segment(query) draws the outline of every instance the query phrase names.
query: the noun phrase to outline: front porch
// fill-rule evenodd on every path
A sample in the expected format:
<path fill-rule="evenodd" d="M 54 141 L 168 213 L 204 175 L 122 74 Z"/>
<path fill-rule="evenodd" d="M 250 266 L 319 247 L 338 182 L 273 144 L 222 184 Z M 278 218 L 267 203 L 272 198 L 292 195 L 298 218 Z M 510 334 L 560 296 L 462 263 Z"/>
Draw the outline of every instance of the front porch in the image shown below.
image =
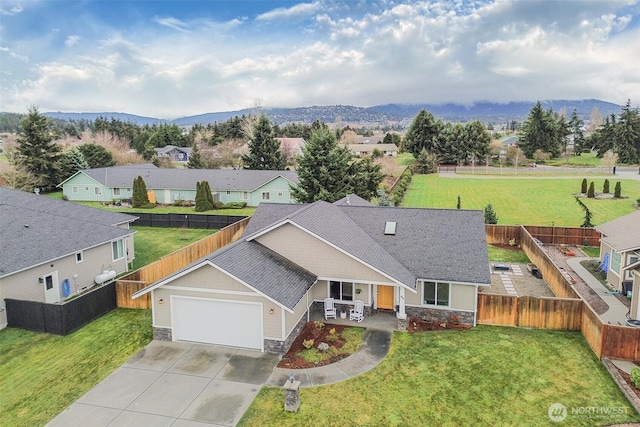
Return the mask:
<path fill-rule="evenodd" d="M 327 323 L 340 325 L 355 326 L 366 328 L 377 329 L 394 332 L 398 330 L 405 331 L 407 330 L 406 320 L 399 320 L 394 312 L 377 312 L 374 310 L 370 315 L 366 315 L 363 321 L 359 323 L 357 321 L 349 320 L 348 313 L 346 319 L 342 319 L 339 314 L 336 319 L 331 318 L 325 321 L 323 310 L 311 310 L 309 319 L 312 321 L 321 321 Z"/>

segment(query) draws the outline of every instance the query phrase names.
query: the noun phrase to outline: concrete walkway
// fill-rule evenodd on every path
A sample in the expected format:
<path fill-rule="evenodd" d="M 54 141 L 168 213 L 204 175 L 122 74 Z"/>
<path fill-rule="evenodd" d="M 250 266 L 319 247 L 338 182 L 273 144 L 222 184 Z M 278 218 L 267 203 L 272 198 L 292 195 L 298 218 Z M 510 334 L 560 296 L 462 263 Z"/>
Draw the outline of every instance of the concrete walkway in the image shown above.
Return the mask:
<path fill-rule="evenodd" d="M 606 312 L 600 315 L 601 320 L 605 323 L 616 325 L 626 325 L 626 314 L 630 311 L 615 295 L 609 292 L 605 286 L 580 264 L 584 260 L 594 260 L 594 258 L 586 257 L 577 257 L 575 258 L 567 258 L 566 262 L 572 270 L 608 304 L 609 308 Z"/>
<path fill-rule="evenodd" d="M 630 374 L 631 370 L 638 367 L 639 366 L 630 361 L 624 360 L 613 359 L 609 359 L 614 365 L 620 369 L 628 374 Z"/>
<path fill-rule="evenodd" d="M 388 353 L 393 332 L 386 330 L 368 328 L 365 332 L 362 345 L 358 351 L 350 356 L 335 363 L 320 367 L 303 369 L 274 368 L 272 375 L 265 384 L 271 386 L 282 386 L 288 379 L 290 374 L 295 375 L 295 380 L 301 382 L 301 387 L 310 387 L 335 383 L 349 379 L 369 371 L 380 363 Z"/>

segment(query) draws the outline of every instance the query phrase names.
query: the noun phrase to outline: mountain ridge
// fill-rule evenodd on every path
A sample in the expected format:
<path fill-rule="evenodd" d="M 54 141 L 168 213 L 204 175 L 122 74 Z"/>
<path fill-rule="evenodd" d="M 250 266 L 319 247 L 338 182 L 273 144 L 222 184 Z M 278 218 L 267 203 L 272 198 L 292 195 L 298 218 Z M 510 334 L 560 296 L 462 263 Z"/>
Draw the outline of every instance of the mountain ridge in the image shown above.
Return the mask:
<path fill-rule="evenodd" d="M 369 107 L 361 107 L 346 105 L 334 105 L 282 108 L 263 108 L 259 109 L 274 123 L 280 124 L 291 123 L 311 123 L 316 120 L 328 123 L 338 123 L 361 126 L 392 126 L 407 127 L 420 110 L 425 109 L 431 112 L 435 117 L 446 121 L 463 122 L 474 120 L 480 120 L 486 123 L 506 123 L 514 120 L 520 122 L 524 120 L 535 102 L 518 102 L 498 103 L 479 101 L 469 105 L 453 103 L 433 104 L 401 104 L 397 103 L 385 104 Z M 133 122 L 139 125 L 164 123 L 185 126 L 222 122 L 236 116 L 248 115 L 255 112 L 254 107 L 241 110 L 205 113 L 169 120 L 117 112 L 86 113 L 44 112 L 45 116 L 66 120 L 88 120 L 93 121 L 99 116 Z M 622 106 L 608 102 L 595 99 L 584 99 L 580 100 L 550 100 L 540 101 L 543 107 L 558 112 L 564 109 L 568 119 L 575 108 L 586 123 L 594 107 L 598 108 L 603 117 L 620 113 Z"/>

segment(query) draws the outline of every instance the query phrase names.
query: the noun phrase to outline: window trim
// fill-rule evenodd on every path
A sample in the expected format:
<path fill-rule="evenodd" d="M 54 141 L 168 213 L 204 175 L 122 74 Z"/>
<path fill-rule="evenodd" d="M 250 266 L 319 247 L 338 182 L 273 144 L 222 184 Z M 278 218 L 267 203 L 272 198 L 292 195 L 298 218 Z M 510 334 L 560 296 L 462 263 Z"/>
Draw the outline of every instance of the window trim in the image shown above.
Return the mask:
<path fill-rule="evenodd" d="M 76 264 L 82 263 L 84 260 L 83 251 L 78 251 L 80 252 L 76 252 L 75 256 L 76 260 Z"/>
<path fill-rule="evenodd" d="M 120 196 L 121 194 L 121 189 L 119 188 L 113 188 L 113 195 L 116 196 Z"/>
<path fill-rule="evenodd" d="M 94 194 L 97 195 L 102 195 L 102 187 L 96 186 L 94 188 Z"/>
<path fill-rule="evenodd" d="M 268 191 L 263 191 L 261 194 L 261 200 L 265 201 L 269 201 L 270 199 L 270 192 Z M 266 194 L 266 199 L 265 197 Z"/>
<path fill-rule="evenodd" d="M 119 239 L 111 242 L 112 243 L 111 247 L 112 251 L 112 261 L 118 261 L 125 258 L 125 252 L 124 239 Z"/>
<path fill-rule="evenodd" d="M 280 198 L 284 197 L 284 191 L 280 191 L 277 193 L 277 197 Z"/>
<path fill-rule="evenodd" d="M 79 186 L 75 185 L 70 189 L 72 189 L 72 193 L 75 194 L 79 193 L 78 192 L 78 187 Z"/>
<path fill-rule="evenodd" d="M 430 307 L 443 308 L 451 308 L 451 282 L 446 282 L 430 280 L 422 280 L 421 301 L 421 305 Z M 438 304 L 438 285 L 447 285 L 447 305 Z M 434 304 L 427 303 L 425 300 L 425 292 L 427 284 L 434 284 Z"/>
<path fill-rule="evenodd" d="M 342 302 L 350 303 L 354 303 L 355 299 L 355 295 L 356 283 L 352 281 L 328 280 L 327 283 L 327 291 L 328 291 L 327 295 L 334 298 L 334 300 Z M 351 299 L 344 299 L 344 292 L 343 287 L 345 283 L 351 285 Z M 339 284 L 339 293 L 338 291 L 339 298 L 332 296 L 332 292 L 331 290 L 332 284 Z"/>
<path fill-rule="evenodd" d="M 241 196 L 240 199 L 243 200 L 248 200 L 248 192 L 244 191 L 245 192 L 241 192 Z"/>

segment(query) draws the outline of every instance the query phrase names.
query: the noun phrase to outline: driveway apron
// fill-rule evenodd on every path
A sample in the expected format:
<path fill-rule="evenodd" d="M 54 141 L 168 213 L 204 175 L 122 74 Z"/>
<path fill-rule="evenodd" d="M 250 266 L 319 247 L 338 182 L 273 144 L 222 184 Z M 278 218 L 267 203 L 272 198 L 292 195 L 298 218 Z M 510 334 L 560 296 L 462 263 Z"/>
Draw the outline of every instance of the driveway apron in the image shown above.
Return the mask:
<path fill-rule="evenodd" d="M 153 341 L 146 347 L 83 396 L 48 424 L 52 427 L 97 426 L 196 426 L 203 425 L 232 426 L 236 425 L 257 394 L 261 387 L 268 379 L 279 360 L 278 356 L 253 351 L 190 343 Z"/>

